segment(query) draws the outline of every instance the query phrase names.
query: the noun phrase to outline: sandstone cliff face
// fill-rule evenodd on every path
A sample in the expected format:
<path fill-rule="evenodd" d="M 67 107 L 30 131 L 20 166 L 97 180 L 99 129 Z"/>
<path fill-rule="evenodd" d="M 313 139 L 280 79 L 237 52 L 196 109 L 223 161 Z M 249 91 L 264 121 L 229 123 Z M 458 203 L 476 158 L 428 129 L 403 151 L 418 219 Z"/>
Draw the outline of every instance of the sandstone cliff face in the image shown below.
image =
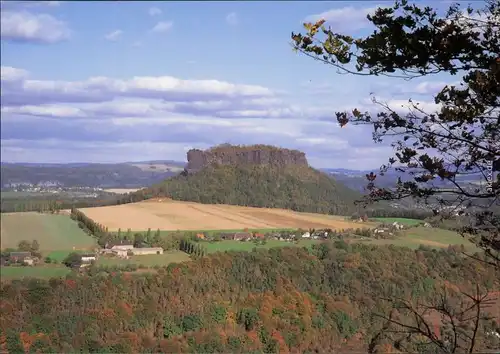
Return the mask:
<path fill-rule="evenodd" d="M 215 164 L 225 165 L 240 164 L 248 164 L 271 165 L 275 166 L 298 165 L 309 166 L 305 154 L 305 153 L 295 150 L 283 149 L 271 146 L 263 145 L 241 146 L 223 145 L 204 151 L 197 149 L 188 150 L 187 157 L 188 162 L 186 168 L 186 172 L 195 172 L 207 166 Z"/>

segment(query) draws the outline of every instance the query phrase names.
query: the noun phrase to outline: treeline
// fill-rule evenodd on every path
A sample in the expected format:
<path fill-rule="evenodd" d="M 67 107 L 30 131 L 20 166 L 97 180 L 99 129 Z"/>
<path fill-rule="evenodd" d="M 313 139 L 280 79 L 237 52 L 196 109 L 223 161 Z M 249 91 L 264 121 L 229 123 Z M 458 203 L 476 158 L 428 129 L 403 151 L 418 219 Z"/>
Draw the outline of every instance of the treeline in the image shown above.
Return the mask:
<path fill-rule="evenodd" d="M 161 232 L 158 228 L 154 233 L 150 228 L 144 232 L 133 232 L 129 228 L 125 233 L 120 229 L 116 232 L 109 232 L 108 228 L 101 224 L 96 222 L 77 209 L 73 208 L 70 215 L 73 220 L 77 221 L 80 228 L 90 235 L 96 238 L 99 245 L 104 248 L 108 244 L 118 243 L 121 241 L 129 241 L 133 243 L 134 247 L 138 248 L 147 247 L 161 247 L 165 250 L 180 250 L 196 257 L 205 256 L 208 250 L 197 242 L 196 233 L 192 232 L 187 232 L 175 231 L 169 232 L 168 237 L 161 235 Z"/>
<path fill-rule="evenodd" d="M 105 239 L 111 235 L 108 231 L 108 228 L 101 224 L 96 222 L 87 216 L 82 212 L 75 208 L 72 208 L 70 216 L 72 220 L 76 221 L 81 229 L 98 240 L 98 243 L 102 246 L 101 242 L 105 242 Z"/>
<path fill-rule="evenodd" d="M 62 210 L 66 210 L 74 208 L 82 208 L 102 206 L 112 205 L 116 205 L 116 196 L 112 199 L 97 199 L 93 198 L 79 199 L 69 199 L 57 198 L 51 199 L 36 197 L 25 197 L 21 198 L 2 198 L 1 203 L 1 213 L 24 212 L 56 212 Z"/>
<path fill-rule="evenodd" d="M 398 209 L 390 207 L 385 208 L 369 209 L 362 210 L 352 215 L 358 216 L 358 217 L 366 214 L 369 217 L 404 218 L 423 220 L 431 217 L 434 215 L 432 212 L 421 209 Z"/>
<path fill-rule="evenodd" d="M 395 350 L 410 352 L 429 352 L 424 339 L 400 334 L 380 316 L 386 314 L 409 322 L 412 318 L 382 299 L 400 297 L 422 302 L 432 302 L 441 298 L 445 286 L 451 305 L 457 304 L 457 290 L 473 291 L 476 281 L 481 289 L 499 289 L 500 275 L 470 258 L 464 258 L 453 249 L 436 251 L 425 247 L 415 251 L 391 246 L 378 247 L 337 241 L 318 245 L 310 249 L 294 247 L 246 252 L 229 252 L 206 256 L 191 262 L 170 265 L 152 274 L 111 273 L 93 276 L 72 274 L 65 279 L 39 280 L 24 280 L 2 285 L 0 291 L 0 348 L 5 353 L 31 352 L 182 353 L 256 353 L 299 352 L 303 353 L 350 352 L 388 352 Z M 476 350 L 484 352 L 498 348 L 498 340 L 486 334 L 499 326 L 492 321 L 483 321 L 479 326 L 476 337 Z M 450 330 L 443 322 L 440 326 L 443 334 Z"/>
<path fill-rule="evenodd" d="M 198 242 L 194 242 L 188 239 L 181 239 L 179 247 L 179 250 L 194 256 L 197 257 L 201 257 L 206 255 L 207 253 L 207 249 L 199 243 Z"/>

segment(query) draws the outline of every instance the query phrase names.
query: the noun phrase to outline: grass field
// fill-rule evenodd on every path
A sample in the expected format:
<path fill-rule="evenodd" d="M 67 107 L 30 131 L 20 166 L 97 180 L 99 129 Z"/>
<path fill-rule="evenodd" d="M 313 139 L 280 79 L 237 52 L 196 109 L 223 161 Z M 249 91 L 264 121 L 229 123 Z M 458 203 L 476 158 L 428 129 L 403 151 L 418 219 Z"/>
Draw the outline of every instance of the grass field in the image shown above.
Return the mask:
<path fill-rule="evenodd" d="M 404 225 L 416 225 L 420 224 L 424 222 L 423 220 L 414 219 L 404 218 L 372 218 L 375 220 L 386 223 L 391 223 L 397 222 Z"/>
<path fill-rule="evenodd" d="M 157 265 L 162 266 L 167 265 L 171 263 L 175 263 L 182 262 L 190 260 L 189 255 L 183 252 L 179 251 L 168 251 L 161 255 L 149 255 L 133 256 L 128 259 L 123 259 L 115 257 L 100 257 L 97 261 L 97 265 L 102 265 L 106 266 L 117 265 L 123 266 L 129 264 L 134 264 L 140 266 L 140 265 L 144 266 L 149 267 Z"/>
<path fill-rule="evenodd" d="M 81 250 L 58 250 L 56 251 L 44 252 L 44 257 L 48 257 L 58 262 L 62 262 L 69 254 L 74 252 L 79 253 L 85 253 L 89 251 Z"/>
<path fill-rule="evenodd" d="M 32 212 L 27 212 L 23 213 L 6 213 L 2 214 L 0 223 L 1 227 L 1 248 L 16 248 L 20 240 L 26 240 L 31 241 L 35 239 L 40 243 L 40 252 L 55 251 L 63 251 L 72 250 L 73 248 L 82 249 L 92 248 L 95 244 L 95 240 L 81 230 L 75 222 L 65 215 L 43 214 Z"/>
<path fill-rule="evenodd" d="M 131 229 L 137 231 L 150 229 L 171 230 L 240 230 L 245 228 L 252 229 L 297 229 L 322 228 L 343 229 L 360 227 L 359 223 L 350 222 L 342 217 L 307 213 L 302 213 L 281 209 L 259 208 L 225 205 L 214 205 L 185 202 L 162 199 L 122 205 L 80 209 L 82 212 L 95 221 L 107 226 L 110 231 Z"/>
<path fill-rule="evenodd" d="M 250 251 L 254 248 L 266 248 L 266 249 L 278 247 L 309 247 L 316 243 L 321 242 L 317 240 L 302 240 L 297 243 L 287 242 L 276 240 L 269 240 L 263 245 L 257 245 L 252 242 L 246 242 L 227 240 L 229 241 L 209 242 L 201 242 L 200 244 L 206 248 L 209 254 L 210 253 L 229 251 Z"/>
<path fill-rule="evenodd" d="M 24 267 L 20 266 L 16 266 L 0 267 L 0 276 L 2 280 L 18 279 L 26 277 L 42 278 L 63 277 L 72 271 L 69 268 L 62 265 L 46 265 L 48 266 Z"/>
<path fill-rule="evenodd" d="M 366 239 L 361 242 L 380 245 L 389 244 L 416 249 L 421 245 L 429 246 L 435 248 L 445 248 L 450 245 L 459 245 L 463 244 L 467 251 L 474 252 L 479 250 L 476 246 L 457 233 L 452 231 L 442 229 L 434 228 L 417 227 L 404 231 L 404 235 L 395 239 Z"/>

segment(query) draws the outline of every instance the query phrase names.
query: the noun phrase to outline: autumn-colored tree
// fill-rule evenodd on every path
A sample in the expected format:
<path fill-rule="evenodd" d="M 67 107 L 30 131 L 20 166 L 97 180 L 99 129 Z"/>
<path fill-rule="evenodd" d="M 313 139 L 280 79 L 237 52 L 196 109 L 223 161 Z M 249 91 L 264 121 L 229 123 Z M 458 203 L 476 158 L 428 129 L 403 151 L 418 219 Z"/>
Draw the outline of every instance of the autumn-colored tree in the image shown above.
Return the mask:
<path fill-rule="evenodd" d="M 331 31 L 324 20 L 305 24 L 305 34 L 292 34 L 293 44 L 296 50 L 320 62 L 330 65 L 343 73 L 365 76 L 383 76 L 398 79 L 410 79 L 438 74 L 462 75 L 460 85 L 447 85 L 435 96 L 436 112 L 428 112 L 418 103 L 409 101 L 410 111 L 403 112 L 375 99 L 380 108 L 378 113 L 363 112 L 355 108 L 350 112 L 336 112 L 337 119 L 341 126 L 351 123 L 372 126 L 374 142 L 390 139 L 395 151 L 388 164 L 381 167 L 382 174 L 392 167 L 413 177 L 408 181 L 398 180 L 395 188 L 377 187 L 376 173 L 368 174 L 370 195 L 367 201 L 394 200 L 411 197 L 438 204 L 437 213 L 442 206 L 465 207 L 471 215 L 469 224 L 461 229 L 464 234 L 472 235 L 475 242 L 484 249 L 491 265 L 500 267 L 500 217 L 492 209 L 499 206 L 500 174 L 493 180 L 493 169 L 498 167 L 500 155 L 500 4 L 498 0 L 485 1 L 485 7 L 477 10 L 452 5 L 443 17 L 434 8 L 408 4 L 408 0 L 399 0 L 391 7 L 380 8 L 366 18 L 375 26 L 375 31 L 362 39 Z M 464 177 L 476 174 L 481 186 L 471 184 Z M 436 179 L 445 180 L 447 187 L 438 187 L 432 182 Z M 439 212 L 444 217 L 450 216 Z"/>

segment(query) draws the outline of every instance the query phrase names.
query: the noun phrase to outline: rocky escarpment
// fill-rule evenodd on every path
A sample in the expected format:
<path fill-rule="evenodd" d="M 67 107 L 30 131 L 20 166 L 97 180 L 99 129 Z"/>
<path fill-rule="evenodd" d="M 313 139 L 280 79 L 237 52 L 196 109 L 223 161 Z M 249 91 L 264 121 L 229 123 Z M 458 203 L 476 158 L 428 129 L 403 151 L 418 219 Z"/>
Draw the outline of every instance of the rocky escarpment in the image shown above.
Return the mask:
<path fill-rule="evenodd" d="M 192 149 L 187 152 L 187 160 L 186 171 L 190 173 L 198 171 L 206 166 L 215 165 L 270 165 L 280 167 L 291 165 L 309 166 L 305 154 L 305 153 L 295 150 L 286 149 L 265 145 L 237 146 L 225 144 L 206 150 Z"/>

